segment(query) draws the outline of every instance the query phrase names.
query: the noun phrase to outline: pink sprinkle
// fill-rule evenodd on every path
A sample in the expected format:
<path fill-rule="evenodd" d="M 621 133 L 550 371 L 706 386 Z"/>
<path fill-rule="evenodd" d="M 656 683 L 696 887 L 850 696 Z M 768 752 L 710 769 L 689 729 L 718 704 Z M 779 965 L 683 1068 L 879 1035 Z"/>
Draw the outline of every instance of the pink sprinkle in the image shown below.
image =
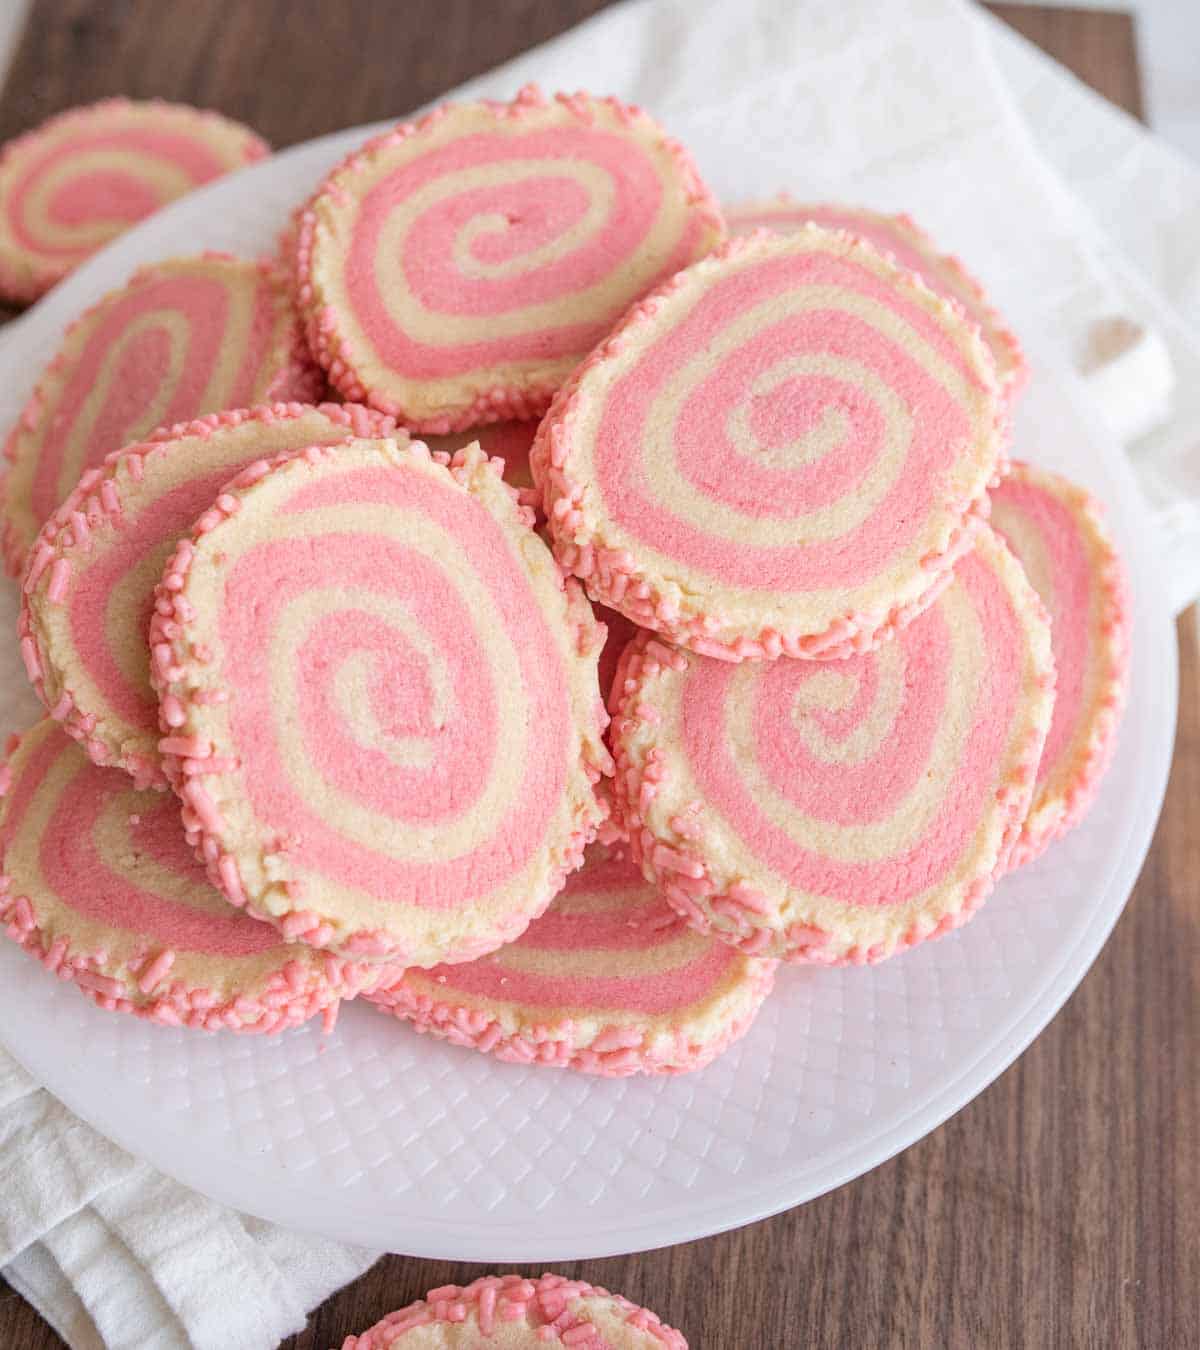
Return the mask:
<path fill-rule="evenodd" d="M 40 680 L 42 672 L 36 646 L 32 637 L 26 636 L 20 640 L 20 651 L 28 679 L 35 684 Z"/>
<path fill-rule="evenodd" d="M 212 798 L 204 787 L 193 778 L 181 790 L 181 795 L 195 813 L 203 829 L 209 833 L 217 833 L 223 828 L 223 819 Z"/>
<path fill-rule="evenodd" d="M 78 971 L 75 975 L 75 982 L 81 987 L 111 998 L 116 998 L 123 992 L 124 986 L 119 980 L 88 971 Z"/>
<path fill-rule="evenodd" d="M 227 853 L 222 855 L 217 865 L 218 873 L 220 877 L 222 889 L 231 902 L 239 907 L 245 904 L 246 899 L 240 876 L 239 870 L 235 858 Z"/>
<path fill-rule="evenodd" d="M 154 988 L 169 972 L 175 963 L 176 955 L 174 951 L 169 949 L 164 949 L 146 968 L 142 973 L 138 982 L 138 987 L 143 994 L 149 995 Z"/>
<path fill-rule="evenodd" d="M 596 1334 L 595 1329 L 591 1324 L 581 1324 L 564 1332 L 561 1337 L 563 1345 L 583 1345 L 593 1340 Z"/>
<path fill-rule="evenodd" d="M 166 694 L 160 702 L 160 712 L 167 725 L 174 728 L 181 726 L 186 719 L 183 707 L 179 699 L 174 694 Z"/>

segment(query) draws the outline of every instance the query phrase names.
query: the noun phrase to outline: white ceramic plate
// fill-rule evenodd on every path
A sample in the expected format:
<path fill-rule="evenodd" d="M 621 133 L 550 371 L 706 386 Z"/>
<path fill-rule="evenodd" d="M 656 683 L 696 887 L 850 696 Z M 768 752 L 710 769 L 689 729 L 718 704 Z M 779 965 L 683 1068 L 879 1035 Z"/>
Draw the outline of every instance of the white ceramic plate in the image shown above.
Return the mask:
<path fill-rule="evenodd" d="M 678 1079 L 610 1081 L 511 1066 L 416 1035 L 366 1006 L 349 1006 L 328 1039 L 312 1025 L 273 1040 L 172 1031 L 101 1012 L 7 943 L 0 952 L 0 1038 L 37 1078 L 101 1132 L 181 1181 L 247 1212 L 345 1240 L 429 1257 L 538 1263 L 608 1255 L 680 1242 L 750 1222 L 811 1198 L 875 1166 L 932 1129 L 999 1075 L 1051 1018 L 1093 961 L 1129 894 L 1153 832 L 1171 759 L 1176 701 L 1174 630 L 1150 550 L 1148 520 L 1132 471 L 1031 336 L 1039 373 L 1020 408 L 1017 449 L 1081 480 L 1107 502 L 1132 571 L 1136 611 L 1131 696 L 1118 753 L 1099 800 L 1085 824 L 1034 866 L 1006 880 L 967 929 L 872 970 L 787 970 L 751 1033 L 708 1070 Z M 185 199 L 116 242 L 0 337 L 0 426 L 13 419 L 71 317 L 145 261 L 210 246 L 251 254 L 268 250 L 290 207 L 370 129 L 359 129 L 296 148 Z M 0 644 L 0 721 L 3 732 L 27 724 L 38 714 L 12 642 Z M 0 601 L 0 617 L 12 632 L 15 604 L 10 587 Z"/>

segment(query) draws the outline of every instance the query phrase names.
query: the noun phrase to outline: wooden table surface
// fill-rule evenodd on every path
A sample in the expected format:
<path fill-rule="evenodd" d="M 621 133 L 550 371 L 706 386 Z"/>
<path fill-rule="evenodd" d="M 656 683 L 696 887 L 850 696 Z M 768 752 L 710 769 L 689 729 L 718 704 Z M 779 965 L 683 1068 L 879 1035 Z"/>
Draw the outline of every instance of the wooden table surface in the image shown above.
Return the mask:
<path fill-rule="evenodd" d="M 1200 687 L 1195 611 L 1181 621 L 1181 703 L 1174 768 L 1157 836 L 1132 900 L 1099 960 L 1056 1020 L 1004 1076 L 939 1130 L 875 1172 L 805 1206 L 743 1230 L 656 1253 L 560 1266 L 563 1272 L 614 1288 L 653 1308 L 704 1350 L 793 1347 L 1200 1346 L 1200 1082 L 1194 1046 L 1200 1022 Z M 604 0 L 407 0 L 403 5 L 344 0 L 37 0 L 0 99 L 0 140 L 65 107 L 109 94 L 156 95 L 216 107 L 249 123 L 280 147 L 342 127 L 402 113 L 601 8 Z M 1133 22 L 1123 13 L 1011 7 L 995 11 L 1112 100 L 1141 115 Z M 477 1266 L 390 1257 L 318 1309 L 286 1350 L 322 1350 L 436 1286 L 486 1273 Z M 0 1284 L 0 1348 L 44 1350 L 62 1343 L 19 1297 Z"/>

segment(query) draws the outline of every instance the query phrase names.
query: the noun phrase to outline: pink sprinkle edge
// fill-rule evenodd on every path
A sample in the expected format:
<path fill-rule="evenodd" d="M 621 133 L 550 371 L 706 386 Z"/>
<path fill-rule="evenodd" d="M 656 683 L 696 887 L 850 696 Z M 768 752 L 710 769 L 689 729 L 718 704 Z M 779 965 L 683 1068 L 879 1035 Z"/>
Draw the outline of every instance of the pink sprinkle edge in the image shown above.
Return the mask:
<path fill-rule="evenodd" d="M 584 1299 L 602 1299 L 614 1313 L 624 1314 L 626 1324 L 656 1339 L 665 1350 L 687 1350 L 687 1341 L 680 1332 L 664 1324 L 656 1314 L 600 1287 L 548 1273 L 534 1280 L 517 1275 L 485 1276 L 464 1287 L 449 1285 L 433 1289 L 424 1298 L 394 1312 L 360 1335 L 346 1337 L 340 1350 L 389 1350 L 409 1331 L 436 1324 L 463 1323 L 472 1318 L 483 1337 L 490 1337 L 502 1324 L 521 1321 L 543 1341 L 556 1341 L 575 1350 L 597 1350 L 606 1343 L 582 1309 L 573 1309 L 570 1305 Z"/>

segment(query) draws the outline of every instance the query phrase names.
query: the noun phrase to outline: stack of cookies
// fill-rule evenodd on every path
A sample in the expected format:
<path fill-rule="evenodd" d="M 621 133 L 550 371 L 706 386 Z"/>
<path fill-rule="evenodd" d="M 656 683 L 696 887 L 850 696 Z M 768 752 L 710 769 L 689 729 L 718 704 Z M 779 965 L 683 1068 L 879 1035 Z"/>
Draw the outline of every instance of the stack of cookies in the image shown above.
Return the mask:
<path fill-rule="evenodd" d="M 782 961 L 823 965 L 875 962 L 966 922 L 1006 871 L 1033 858 L 1084 815 L 1111 754 L 1125 690 L 1128 605 L 1123 571 L 1095 502 L 1063 479 L 1009 459 L 1011 411 L 1026 375 L 1019 345 L 969 274 L 905 217 L 783 199 L 723 213 L 686 152 L 643 111 L 606 99 L 523 90 L 512 103 L 451 104 L 362 146 L 296 210 L 271 261 L 181 257 L 146 268 L 78 320 L 10 436 L 3 502 L 4 555 L 24 590 L 18 641 L 47 716 L 10 750 L 0 811 L 1 915 L 11 938 L 104 1006 L 174 1025 L 275 1032 L 361 995 L 409 1025 L 506 1060 L 614 1075 L 681 1072 L 705 1066 L 752 1023 Z"/>

